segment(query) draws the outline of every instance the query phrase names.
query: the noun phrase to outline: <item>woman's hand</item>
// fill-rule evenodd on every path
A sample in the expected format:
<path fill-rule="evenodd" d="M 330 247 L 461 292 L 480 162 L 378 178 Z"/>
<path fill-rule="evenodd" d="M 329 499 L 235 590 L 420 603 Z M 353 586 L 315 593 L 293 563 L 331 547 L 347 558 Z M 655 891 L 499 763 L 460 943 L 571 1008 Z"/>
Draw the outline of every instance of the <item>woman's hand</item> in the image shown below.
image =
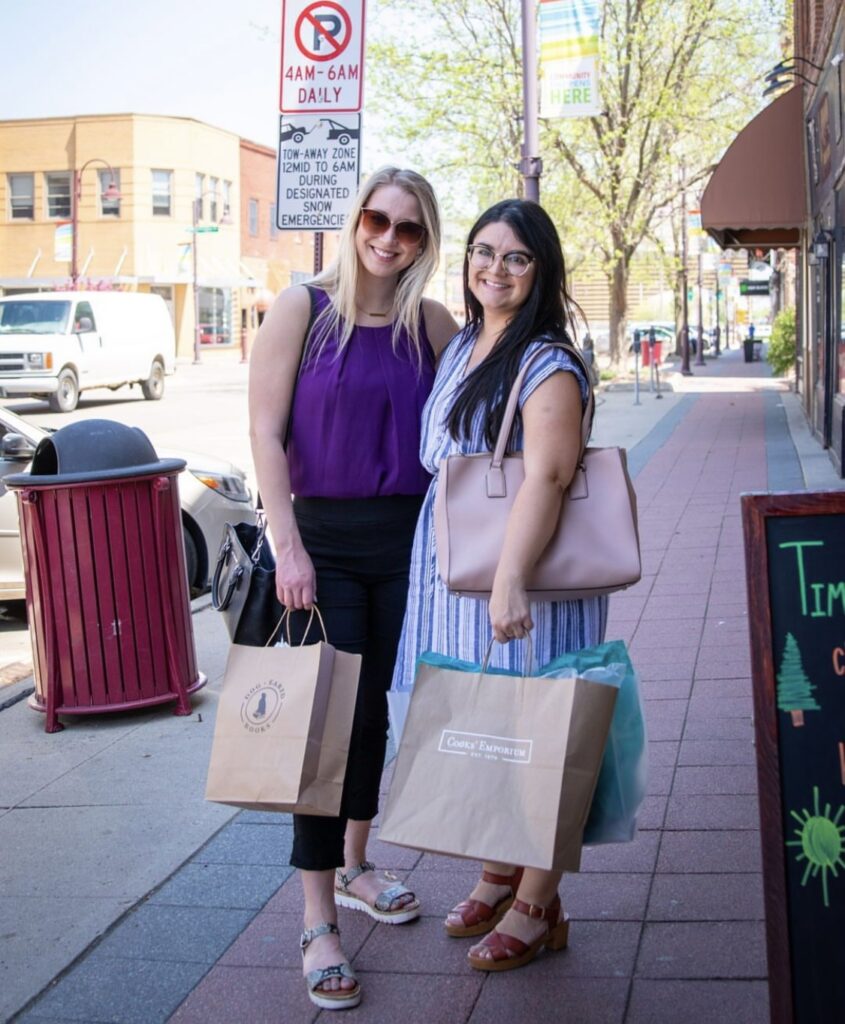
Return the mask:
<path fill-rule="evenodd" d="M 277 553 L 276 580 L 276 590 L 278 599 L 285 607 L 293 610 L 310 609 L 316 600 L 316 576 L 312 561 L 301 544 L 292 545 L 287 551 Z"/>
<path fill-rule="evenodd" d="M 496 575 L 489 604 L 489 615 L 495 638 L 499 643 L 506 643 L 513 639 L 524 638 L 534 626 L 530 613 L 529 603 L 523 581 L 515 578 L 503 579 Z"/>

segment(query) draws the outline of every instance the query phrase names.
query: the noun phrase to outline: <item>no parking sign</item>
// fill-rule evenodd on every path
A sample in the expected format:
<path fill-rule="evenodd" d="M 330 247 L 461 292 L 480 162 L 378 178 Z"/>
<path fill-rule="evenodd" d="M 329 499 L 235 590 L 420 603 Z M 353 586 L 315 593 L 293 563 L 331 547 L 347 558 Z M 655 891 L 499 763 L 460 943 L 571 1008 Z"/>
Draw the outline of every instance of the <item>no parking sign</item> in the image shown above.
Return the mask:
<path fill-rule="evenodd" d="M 363 84 L 364 30 L 365 0 L 283 0 L 282 23 L 280 109 L 283 113 L 352 113 L 361 111 Z"/>

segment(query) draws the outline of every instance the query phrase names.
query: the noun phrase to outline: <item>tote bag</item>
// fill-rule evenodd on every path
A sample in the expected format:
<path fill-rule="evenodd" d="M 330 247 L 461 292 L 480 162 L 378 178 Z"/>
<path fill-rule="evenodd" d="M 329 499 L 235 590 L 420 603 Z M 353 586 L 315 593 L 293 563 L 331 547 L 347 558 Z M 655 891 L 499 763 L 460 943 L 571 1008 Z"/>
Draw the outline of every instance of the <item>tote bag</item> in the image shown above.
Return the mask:
<path fill-rule="evenodd" d="M 547 679 L 466 672 L 420 661 L 394 774 L 379 833 L 381 839 L 399 845 L 453 855 L 555 870 L 575 871 L 579 868 L 583 835 L 617 695 L 616 688 L 578 679 Z"/>
<path fill-rule="evenodd" d="M 218 707 L 206 791 L 207 800 L 246 808 L 330 816 L 339 815 L 362 656 L 338 651 L 326 642 L 300 646 L 256 647 L 235 644 L 231 647 Z"/>

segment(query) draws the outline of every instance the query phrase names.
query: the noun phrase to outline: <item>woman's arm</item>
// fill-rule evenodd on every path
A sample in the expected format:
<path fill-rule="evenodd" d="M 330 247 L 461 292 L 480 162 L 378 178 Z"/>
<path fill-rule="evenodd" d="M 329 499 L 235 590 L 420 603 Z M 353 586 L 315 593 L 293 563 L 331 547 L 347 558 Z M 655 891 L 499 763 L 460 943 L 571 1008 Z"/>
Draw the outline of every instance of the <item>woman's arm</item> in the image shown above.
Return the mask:
<path fill-rule="evenodd" d="M 574 474 L 580 453 L 581 439 L 582 404 L 578 381 L 572 372 L 556 372 L 540 384 L 523 405 L 525 479 L 517 494 L 508 519 L 505 540 L 495 576 L 489 607 L 490 618 L 496 640 L 503 643 L 513 638 L 523 637 L 533 627 L 526 590 L 526 578 L 547 545 L 557 525 L 563 494 Z"/>
<path fill-rule="evenodd" d="M 313 565 L 302 543 L 293 513 L 289 472 L 284 443 L 296 380 L 311 310 L 310 294 L 304 286 L 295 286 L 284 291 L 278 296 L 259 329 L 250 357 L 249 386 L 250 439 L 258 485 L 276 551 L 276 589 L 279 600 L 287 607 L 297 609 L 311 606 L 316 597 L 316 583 Z"/>
<path fill-rule="evenodd" d="M 426 332 L 432 347 L 436 359 L 438 359 L 446 345 L 457 332 L 459 328 L 457 323 L 445 306 L 435 300 L 424 298 L 422 302 Z"/>

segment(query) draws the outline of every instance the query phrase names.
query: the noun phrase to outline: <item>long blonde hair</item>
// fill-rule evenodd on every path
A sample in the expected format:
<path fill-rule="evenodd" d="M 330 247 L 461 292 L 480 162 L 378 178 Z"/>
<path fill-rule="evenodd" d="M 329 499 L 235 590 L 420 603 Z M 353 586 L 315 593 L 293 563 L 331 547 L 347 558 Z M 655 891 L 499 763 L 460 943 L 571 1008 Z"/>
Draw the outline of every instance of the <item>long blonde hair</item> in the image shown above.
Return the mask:
<path fill-rule="evenodd" d="M 316 321 L 314 335 L 321 339 L 316 348 L 318 353 L 330 333 L 336 334 L 338 353 L 346 346 L 354 329 L 357 314 L 356 295 L 359 276 L 359 263 L 355 238 L 361 211 L 378 188 L 393 184 L 417 199 L 426 231 L 421 253 L 410 266 L 400 273 L 394 302 L 395 314 L 392 339 L 395 348 L 401 330 L 405 328 L 419 363 L 421 356 L 421 307 L 423 290 L 438 264 L 441 236 L 439 208 L 433 188 L 425 178 L 413 170 L 384 166 L 373 173 L 361 186 L 340 235 L 337 256 L 324 271 L 313 279 L 313 283 L 326 291 L 331 301 Z"/>

